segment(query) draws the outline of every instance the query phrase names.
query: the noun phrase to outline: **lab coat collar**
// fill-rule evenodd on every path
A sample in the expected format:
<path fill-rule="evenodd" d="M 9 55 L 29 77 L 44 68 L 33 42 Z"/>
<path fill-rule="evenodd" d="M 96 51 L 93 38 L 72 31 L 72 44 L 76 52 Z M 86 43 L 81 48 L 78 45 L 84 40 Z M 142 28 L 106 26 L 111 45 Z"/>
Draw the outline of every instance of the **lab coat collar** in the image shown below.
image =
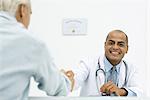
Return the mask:
<path fill-rule="evenodd" d="M 99 67 L 100 65 L 101 69 L 105 70 L 104 64 L 105 66 L 104 61 L 104 56 L 100 56 L 98 59 Z"/>

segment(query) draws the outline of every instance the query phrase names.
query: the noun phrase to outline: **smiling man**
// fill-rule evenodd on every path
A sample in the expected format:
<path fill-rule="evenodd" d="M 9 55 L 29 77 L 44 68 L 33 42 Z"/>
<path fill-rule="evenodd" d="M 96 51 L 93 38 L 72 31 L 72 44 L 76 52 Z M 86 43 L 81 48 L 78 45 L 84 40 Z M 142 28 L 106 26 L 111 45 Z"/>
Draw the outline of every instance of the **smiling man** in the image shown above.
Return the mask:
<path fill-rule="evenodd" d="M 76 89 L 81 86 L 81 90 L 80 95 L 83 96 L 93 96 L 97 95 L 102 96 L 141 96 L 143 92 L 141 87 L 142 87 L 140 81 L 141 82 L 139 73 L 136 67 L 127 62 L 123 60 L 124 55 L 127 53 L 128 49 L 128 38 L 126 34 L 123 31 L 119 30 L 114 30 L 110 32 L 106 38 L 105 44 L 104 49 L 105 47 L 105 52 L 104 56 L 100 56 L 92 58 L 93 57 L 87 57 L 79 62 L 78 66 L 74 67 L 71 72 L 71 70 L 66 72 L 66 75 L 71 79 L 74 84 L 73 90 L 74 89 Z"/>
<path fill-rule="evenodd" d="M 101 87 L 101 92 L 106 93 L 108 95 L 110 95 L 110 93 L 116 93 L 116 95 L 118 95 L 123 96 L 128 95 L 128 91 L 124 88 L 118 88 L 118 83 L 115 81 L 119 81 L 118 80 L 117 76 L 118 77 L 120 72 L 119 72 L 120 70 L 120 65 L 118 65 L 122 63 L 121 61 L 125 54 L 127 53 L 128 49 L 128 38 L 127 36 L 123 31 L 119 30 L 115 30 L 111 31 L 108 35 L 106 39 L 105 46 L 105 52 L 106 62 L 110 64 L 111 68 L 110 67 L 106 67 L 105 70 L 109 69 L 108 73 L 105 74 L 109 74 L 106 76 L 108 76 L 106 80 L 107 80 L 105 84 Z M 116 72 L 118 71 L 119 73 L 112 73 L 115 74 L 116 78 L 115 80 L 114 78 L 114 82 L 112 81 L 113 79 L 108 80 L 109 76 L 109 75 L 113 76 L 111 71 L 112 67 L 113 69 L 114 67 Z"/>

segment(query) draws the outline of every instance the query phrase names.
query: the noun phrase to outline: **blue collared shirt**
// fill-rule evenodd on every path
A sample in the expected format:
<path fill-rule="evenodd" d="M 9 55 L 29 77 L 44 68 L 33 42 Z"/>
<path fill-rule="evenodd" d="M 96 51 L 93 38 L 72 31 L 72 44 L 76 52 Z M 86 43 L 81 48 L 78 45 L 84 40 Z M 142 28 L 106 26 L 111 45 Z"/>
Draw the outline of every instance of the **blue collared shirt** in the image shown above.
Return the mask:
<path fill-rule="evenodd" d="M 105 82 L 107 82 L 107 80 L 111 73 L 110 72 L 110 71 L 112 67 L 116 67 L 117 76 L 116 74 L 117 77 L 117 81 L 116 79 L 117 82 L 115 83 L 118 83 L 118 77 L 120 72 L 120 68 L 122 63 L 121 61 L 118 65 L 114 66 L 108 61 L 106 57 L 105 56 L 104 62 L 105 66 L 106 78 Z"/>
<path fill-rule="evenodd" d="M 111 74 L 110 71 L 112 67 L 115 67 L 106 59 L 108 58 L 104 57 L 104 62 L 106 75 L 105 82 L 106 83 L 109 75 Z M 117 80 L 116 84 L 117 82 L 116 86 L 118 84 L 119 80 L 120 68 L 122 64 L 124 64 L 122 60 L 120 63 L 115 66 L 116 67 L 117 75 L 117 79 L 116 82 Z M 126 89 L 128 92 L 128 96 L 136 96 L 136 94 L 132 91 L 126 88 Z"/>

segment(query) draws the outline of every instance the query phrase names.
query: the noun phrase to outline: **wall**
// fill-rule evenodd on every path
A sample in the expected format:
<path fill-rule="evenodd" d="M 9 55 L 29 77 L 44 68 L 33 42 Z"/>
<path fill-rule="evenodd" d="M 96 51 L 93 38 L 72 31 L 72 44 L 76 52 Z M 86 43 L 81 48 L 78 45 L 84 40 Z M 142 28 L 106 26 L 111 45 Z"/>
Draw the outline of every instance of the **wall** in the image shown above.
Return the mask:
<path fill-rule="evenodd" d="M 129 52 L 124 58 L 137 65 L 141 71 L 143 73 L 141 74 L 144 79 L 143 83 L 148 81 L 146 76 L 148 72 L 149 73 L 147 56 L 147 51 L 149 47 L 147 43 L 150 43 L 148 40 L 147 34 L 147 12 L 148 14 L 147 7 L 147 0 L 32 0 L 32 8 L 33 12 L 31 20 L 30 29 L 31 31 L 46 43 L 51 53 L 55 60 L 56 65 L 60 68 L 64 68 L 68 69 L 76 64 L 82 56 L 89 55 L 96 55 L 103 54 L 104 50 L 104 44 L 105 38 L 108 32 L 114 29 L 120 29 L 124 31 L 129 37 Z M 62 33 L 62 20 L 65 18 L 84 18 L 88 20 L 88 26 L 87 35 L 83 36 L 64 36 Z M 45 93 L 40 91 L 35 87 L 36 82 L 35 84 L 32 80 L 30 95 L 32 96 L 36 95 L 37 96 L 45 95 Z M 147 92 L 145 92 L 147 96 L 148 90 L 143 86 Z M 76 93 L 72 94 L 76 96 Z"/>
<path fill-rule="evenodd" d="M 150 33 L 149 35 L 150 31 L 150 1 L 148 0 L 147 1 L 147 39 L 146 37 L 147 41 L 147 82 L 145 83 L 147 83 L 145 88 L 147 88 L 147 93 L 149 97 L 150 95 L 150 85 L 149 87 L 150 81 L 150 77 L 149 79 L 150 73 L 150 60 L 149 62 L 150 56 L 150 51 L 149 53 L 150 49 Z"/>

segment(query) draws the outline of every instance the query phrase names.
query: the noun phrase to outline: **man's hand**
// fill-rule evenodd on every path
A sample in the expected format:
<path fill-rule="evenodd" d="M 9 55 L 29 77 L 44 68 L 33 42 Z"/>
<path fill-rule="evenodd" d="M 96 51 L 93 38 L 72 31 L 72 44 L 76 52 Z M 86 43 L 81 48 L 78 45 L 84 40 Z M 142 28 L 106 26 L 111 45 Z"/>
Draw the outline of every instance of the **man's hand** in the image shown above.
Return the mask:
<path fill-rule="evenodd" d="M 74 84 L 74 74 L 72 70 L 70 70 L 66 71 L 62 69 L 61 72 L 62 72 L 68 77 L 71 82 L 71 92 L 73 90 Z"/>
<path fill-rule="evenodd" d="M 103 93 L 107 93 L 105 94 L 110 95 L 114 93 L 116 94 L 114 95 L 121 96 L 125 96 L 127 94 L 125 90 L 117 87 L 112 81 L 108 81 L 110 82 L 104 84 L 100 89 L 100 91 Z"/>

